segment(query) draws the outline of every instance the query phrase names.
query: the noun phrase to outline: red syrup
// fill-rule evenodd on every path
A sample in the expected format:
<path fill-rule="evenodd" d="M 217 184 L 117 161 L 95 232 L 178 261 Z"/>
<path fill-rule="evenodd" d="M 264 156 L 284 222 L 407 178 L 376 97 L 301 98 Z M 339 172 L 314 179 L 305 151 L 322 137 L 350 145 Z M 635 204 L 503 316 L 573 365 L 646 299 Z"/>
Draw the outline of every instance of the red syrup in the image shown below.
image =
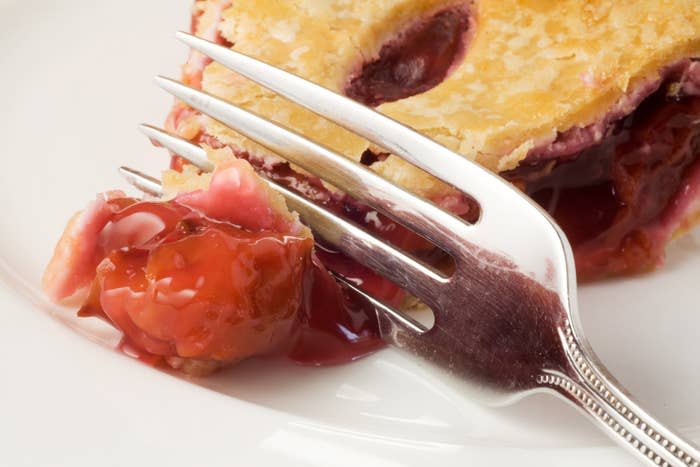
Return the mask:
<path fill-rule="evenodd" d="M 109 201 L 116 208 L 107 226 L 114 232 L 119 231 L 137 216 L 149 216 L 150 225 L 160 225 L 160 231 L 145 243 L 135 247 L 126 246 L 134 239 L 112 236 L 111 243 L 103 244 L 100 253 L 105 259 L 99 264 L 89 297 L 79 312 L 79 316 L 99 316 L 124 332 L 122 349 L 149 364 L 160 364 L 169 357 L 183 357 L 203 361 L 232 362 L 254 355 L 283 354 L 302 364 L 313 365 L 337 364 L 357 359 L 383 346 L 378 331 L 376 314 L 369 303 L 341 289 L 322 264 L 312 253 L 313 240 L 270 231 L 251 232 L 231 224 L 207 218 L 197 211 L 176 202 L 139 202 L 133 199 L 122 198 Z"/>
<path fill-rule="evenodd" d="M 439 12 L 399 33 L 381 48 L 376 59 L 367 63 L 363 63 L 358 71 L 351 75 L 345 88 L 346 96 L 370 106 L 377 106 L 383 103 L 397 101 L 426 91 L 440 84 L 459 60 L 464 56 L 471 27 L 469 12 L 464 8 L 451 8 Z"/>
<path fill-rule="evenodd" d="M 376 313 L 373 306 L 363 298 L 340 287 L 336 281 L 330 276 L 322 262 L 315 257 L 313 263 L 313 281 L 307 293 L 300 319 L 299 333 L 288 355 L 292 360 L 305 365 L 329 365 L 340 364 L 352 361 L 374 352 L 385 345 L 380 337 Z"/>
<path fill-rule="evenodd" d="M 641 271 L 653 267 L 662 255 L 667 238 L 657 238 L 650 227 L 671 206 L 687 175 L 696 166 L 700 150 L 700 96 L 667 96 L 667 86 L 662 86 L 659 90 L 643 101 L 635 111 L 615 124 L 601 143 L 559 162 L 548 172 L 546 166 L 550 161 L 524 166 L 503 175 L 510 180 L 524 187 L 525 191 L 553 215 L 566 233 L 573 246 L 580 280 L 593 279 L 606 275 Z"/>

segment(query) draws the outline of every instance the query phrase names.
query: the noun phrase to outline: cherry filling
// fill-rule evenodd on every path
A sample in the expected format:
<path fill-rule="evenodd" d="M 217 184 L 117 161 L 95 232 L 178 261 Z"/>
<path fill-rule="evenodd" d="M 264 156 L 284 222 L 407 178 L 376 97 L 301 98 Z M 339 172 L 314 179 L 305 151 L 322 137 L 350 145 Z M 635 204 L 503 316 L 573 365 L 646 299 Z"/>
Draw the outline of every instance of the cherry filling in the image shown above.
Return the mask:
<path fill-rule="evenodd" d="M 700 97 L 691 95 L 670 95 L 668 90 L 675 86 L 672 82 L 647 97 L 633 113 L 614 123 L 601 143 L 583 150 L 564 161 L 527 164 L 503 175 L 524 187 L 525 191 L 549 211 L 565 231 L 574 249 L 579 276 L 584 280 L 605 275 L 641 271 L 652 267 L 663 257 L 663 249 L 670 233 L 655 228 L 680 192 L 689 173 L 695 169 L 700 151 Z"/>
<path fill-rule="evenodd" d="M 125 339 L 132 347 L 156 356 L 190 358 L 220 362 L 235 361 L 252 355 L 268 353 L 283 345 L 294 327 L 304 297 L 313 240 L 270 231 L 251 232 L 229 223 L 212 220 L 192 209 L 176 202 L 137 202 L 114 213 L 106 227 L 111 232 L 104 236 L 115 245 L 103 245 L 105 257 L 98 267 L 90 298 L 80 313 L 104 316 L 124 333 Z M 154 227 L 155 235 L 144 243 L 131 244 L 114 232 L 128 231 L 133 223 L 146 220 Z"/>
<path fill-rule="evenodd" d="M 425 21 L 415 24 L 384 45 L 374 61 L 363 64 L 360 69 L 350 77 L 345 89 L 346 95 L 369 106 L 375 106 L 409 97 L 426 91 L 441 83 L 465 52 L 468 33 L 471 26 L 469 13 L 465 9 L 453 8 L 437 13 Z"/>
<path fill-rule="evenodd" d="M 299 333 L 288 355 L 292 360 L 307 365 L 321 365 L 338 364 L 352 361 L 375 351 L 385 345 L 380 338 L 376 313 L 372 305 L 355 294 L 340 288 L 337 283 L 328 273 L 324 265 L 318 258 L 314 256 L 313 263 L 312 286 L 308 288 L 303 310 L 299 319 L 300 324 Z"/>
<path fill-rule="evenodd" d="M 207 362 L 226 363 L 261 354 L 282 353 L 307 364 L 329 364 L 352 360 L 375 350 L 381 346 L 377 331 L 376 317 L 364 302 L 344 294 L 319 261 L 311 256 L 313 240 L 270 231 L 251 232 L 229 223 L 213 220 L 178 202 L 141 202 L 123 198 L 110 202 L 119 203 L 108 224 L 110 243 L 102 246 L 104 258 L 98 267 L 89 298 L 79 312 L 81 316 L 99 316 L 109 321 L 124 333 L 124 344 L 152 363 L 157 363 L 159 358 L 184 358 Z M 133 242 L 118 233 L 129 231 L 136 218 L 148 218 L 156 233 L 144 243 Z"/>

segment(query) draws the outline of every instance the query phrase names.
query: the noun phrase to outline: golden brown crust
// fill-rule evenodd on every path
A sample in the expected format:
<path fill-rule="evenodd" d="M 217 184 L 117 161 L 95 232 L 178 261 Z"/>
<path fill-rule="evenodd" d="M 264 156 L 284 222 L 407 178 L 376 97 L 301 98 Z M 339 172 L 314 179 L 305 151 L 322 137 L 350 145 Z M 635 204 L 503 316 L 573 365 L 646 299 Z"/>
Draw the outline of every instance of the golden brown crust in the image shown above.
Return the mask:
<path fill-rule="evenodd" d="M 666 65 L 684 57 L 700 54 L 700 3 L 694 0 L 617 2 L 605 0 L 481 0 L 471 7 L 478 24 L 464 59 L 443 83 L 422 94 L 382 105 L 379 109 L 496 172 L 514 168 L 533 147 L 553 139 L 558 132 L 592 123 L 637 85 L 657 78 L 660 70 Z M 240 51 L 279 66 L 340 92 L 353 68 L 376 55 L 383 42 L 409 22 L 449 5 L 466 3 L 452 0 L 369 0 L 361 2 L 296 0 L 287 2 L 264 0 L 245 2 L 235 0 L 222 12 L 219 33 Z M 294 128 L 356 160 L 369 146 L 367 142 L 213 63 L 205 68 L 203 89 Z M 379 166 L 382 173 L 427 195 L 435 188 L 435 182 L 419 171 L 390 157 Z M 204 119 L 204 130 L 226 143 L 260 156 L 271 157 L 270 153 L 212 120 Z M 204 11 L 197 32 L 212 28 L 205 19 L 219 17 L 208 9 L 220 8 L 221 1 L 208 0 L 197 4 Z"/>

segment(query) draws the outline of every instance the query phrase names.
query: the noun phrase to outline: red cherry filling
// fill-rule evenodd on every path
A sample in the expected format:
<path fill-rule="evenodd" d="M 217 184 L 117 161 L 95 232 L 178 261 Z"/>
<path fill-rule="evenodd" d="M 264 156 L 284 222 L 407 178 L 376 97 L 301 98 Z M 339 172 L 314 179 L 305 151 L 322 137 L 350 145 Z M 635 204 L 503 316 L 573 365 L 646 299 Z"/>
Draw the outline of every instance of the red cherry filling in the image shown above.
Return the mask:
<path fill-rule="evenodd" d="M 215 221 L 177 202 L 158 203 L 130 201 L 128 206 L 114 213 L 108 225 L 112 233 L 129 231 L 138 216 L 147 217 L 162 228 L 146 241 L 129 245 L 125 236 L 117 236 L 106 247 L 106 256 L 97 269 L 90 296 L 80 310 L 80 316 L 102 316 L 124 333 L 124 344 L 141 358 L 152 363 L 175 357 L 207 362 L 227 363 L 256 355 L 282 353 L 303 364 L 335 364 L 356 359 L 383 346 L 378 334 L 376 316 L 368 303 L 344 292 L 330 276 L 323 265 L 311 256 L 313 240 L 268 231 L 252 232 L 228 223 Z"/>
<path fill-rule="evenodd" d="M 457 62 L 464 54 L 467 44 L 467 32 L 471 26 L 469 13 L 464 8 L 453 8 L 436 13 L 426 20 L 415 24 L 399 34 L 380 49 L 378 57 L 371 62 L 362 64 L 361 68 L 350 77 L 345 89 L 346 95 L 369 106 L 375 106 L 409 97 L 427 91 L 442 82 Z"/>
<path fill-rule="evenodd" d="M 324 265 L 318 258 L 313 257 L 313 281 L 308 291 L 299 320 L 300 324 L 298 335 L 288 355 L 294 361 L 308 365 L 329 365 L 349 362 L 371 353 L 385 345 L 379 336 L 377 317 L 373 306 L 355 294 L 347 292 L 339 287 L 337 282 L 329 275 Z"/>
<path fill-rule="evenodd" d="M 222 364 L 255 355 L 285 353 L 301 363 L 328 364 L 355 359 L 381 347 L 374 310 L 366 303 L 344 293 L 313 254 L 314 241 L 309 232 L 286 207 L 281 196 L 271 190 L 247 162 L 237 159 L 222 163 L 212 175 L 207 189 L 186 192 L 167 202 L 139 202 L 118 192 L 101 195 L 69 223 L 46 270 L 44 284 L 47 294 L 58 303 L 87 296 L 79 315 L 103 317 L 124 333 L 124 347 L 153 365 L 164 360 L 172 366 L 199 373 L 210 371 Z"/>
<path fill-rule="evenodd" d="M 529 194 L 552 214 L 567 234 L 574 248 L 579 276 L 584 280 L 611 274 L 640 271 L 654 266 L 663 257 L 663 249 L 670 233 L 659 226 L 666 210 L 673 208 L 674 200 L 682 192 L 685 181 L 697 167 L 700 154 L 700 97 L 688 95 L 667 96 L 668 86 L 662 86 L 629 115 L 616 123 L 601 143 L 584 150 L 557 164 L 548 173 L 546 161 L 523 166 L 505 175 L 510 179 L 523 185 L 525 190 Z"/>
<path fill-rule="evenodd" d="M 252 232 L 231 224 L 212 220 L 187 207 L 175 202 L 162 203 L 140 202 L 115 213 L 111 221 L 112 230 L 117 230 L 132 222 L 135 216 L 152 216 L 163 228 L 145 243 L 111 249 L 98 267 L 91 298 L 82 310 L 82 314 L 102 314 L 124 332 L 126 341 L 133 347 L 154 355 L 229 362 L 274 351 L 288 343 L 304 300 L 305 283 L 310 280 L 312 240 L 271 231 Z"/>

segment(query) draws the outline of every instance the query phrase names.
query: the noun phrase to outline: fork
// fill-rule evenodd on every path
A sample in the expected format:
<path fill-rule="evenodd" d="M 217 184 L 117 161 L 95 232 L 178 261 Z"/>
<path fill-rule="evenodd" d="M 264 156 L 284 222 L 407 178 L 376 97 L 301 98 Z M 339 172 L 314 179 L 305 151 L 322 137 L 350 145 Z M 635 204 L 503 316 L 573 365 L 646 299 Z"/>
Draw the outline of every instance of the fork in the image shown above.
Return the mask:
<path fill-rule="evenodd" d="M 699 449 L 648 414 L 604 368 L 587 342 L 578 317 L 574 261 L 567 238 L 546 212 L 500 177 L 392 119 L 314 83 L 214 43 L 180 31 L 178 39 L 235 72 L 340 125 L 413 164 L 476 200 L 481 208 L 477 222 L 469 223 L 398 187 L 359 164 L 292 131 L 216 97 L 167 78 L 155 78 L 158 85 L 182 101 L 399 222 L 447 252 L 455 262 L 454 272 L 448 275 L 416 259 L 288 189 L 269 181 L 319 238 L 413 294 L 434 312 L 434 325 L 427 326 L 398 309 L 381 302 L 341 275 L 335 277 L 345 286 L 371 302 L 376 307 L 382 339 L 418 357 L 420 364 L 440 369 L 446 380 L 460 387 L 466 396 L 492 406 L 507 405 L 533 393 L 548 393 L 568 401 L 619 444 L 647 465 L 700 467 Z M 141 125 L 144 135 L 206 172 L 215 169 L 203 148 L 154 126 Z M 156 196 L 163 194 L 160 180 L 124 166 L 120 170 L 129 183 L 144 192 Z"/>

